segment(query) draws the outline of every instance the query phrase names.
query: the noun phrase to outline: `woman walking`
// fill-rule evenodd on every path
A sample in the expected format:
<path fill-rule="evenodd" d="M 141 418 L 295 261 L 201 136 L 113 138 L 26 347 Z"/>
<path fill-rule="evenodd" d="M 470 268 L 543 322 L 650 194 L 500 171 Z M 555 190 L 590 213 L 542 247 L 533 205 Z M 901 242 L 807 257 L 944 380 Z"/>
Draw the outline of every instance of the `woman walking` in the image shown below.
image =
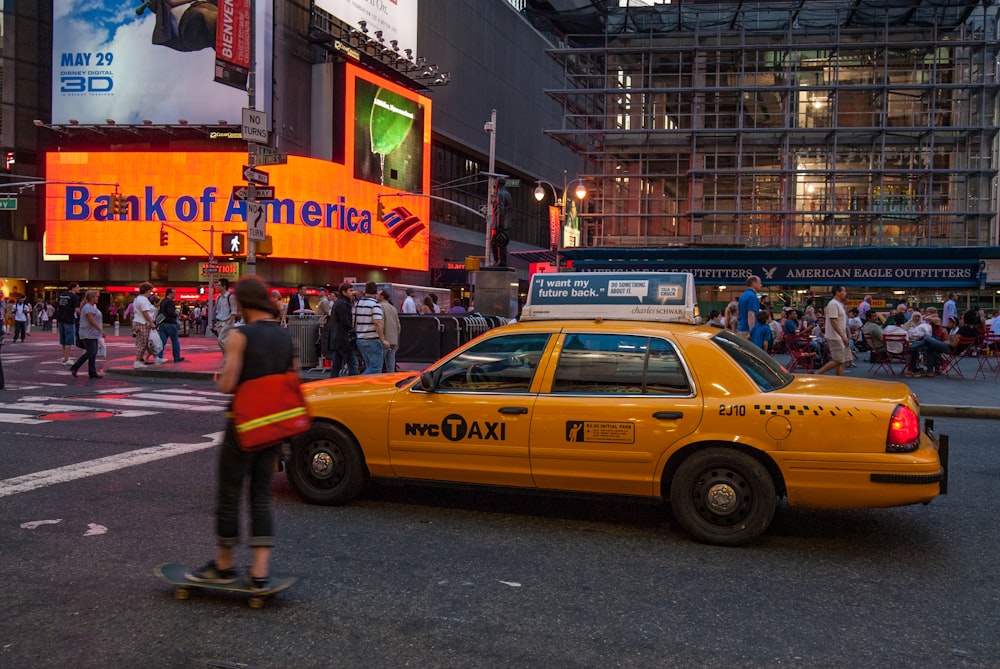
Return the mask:
<path fill-rule="evenodd" d="M 136 351 L 135 360 L 133 364 L 134 368 L 144 368 L 147 363 L 147 357 L 155 358 L 155 352 L 150 349 L 149 344 L 150 332 L 155 328 L 156 310 L 149 298 L 153 289 L 152 283 L 144 282 L 139 287 L 139 294 L 132 303 L 132 333 L 136 340 Z"/>
<path fill-rule="evenodd" d="M 101 338 L 103 337 L 102 316 L 96 305 L 98 298 L 98 290 L 89 290 L 85 293 L 80 313 L 80 320 L 79 335 L 85 351 L 70 368 L 70 372 L 75 378 L 79 370 L 84 364 L 88 364 L 88 376 L 92 379 L 99 379 L 104 377 L 96 372 L 96 357 Z"/>

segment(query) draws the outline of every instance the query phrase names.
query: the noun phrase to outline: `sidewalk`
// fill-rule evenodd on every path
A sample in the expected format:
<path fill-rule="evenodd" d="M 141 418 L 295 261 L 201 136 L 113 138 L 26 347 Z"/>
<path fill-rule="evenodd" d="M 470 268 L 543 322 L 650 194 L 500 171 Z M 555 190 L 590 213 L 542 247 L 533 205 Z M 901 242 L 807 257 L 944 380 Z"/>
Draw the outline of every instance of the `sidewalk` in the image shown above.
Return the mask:
<path fill-rule="evenodd" d="M 846 376 L 903 382 L 915 392 L 921 404 L 921 414 L 927 416 L 1000 419 L 1000 382 L 994 380 L 993 372 L 989 373 L 986 380 L 973 378 L 978 368 L 978 359 L 972 358 L 962 361 L 961 366 L 964 377 L 907 378 L 868 374 L 870 365 L 863 358 L 857 362 L 857 367 L 846 370 Z M 133 340 L 129 332 L 123 329 L 118 336 L 108 333 L 109 361 L 98 361 L 104 372 L 113 375 L 212 380 L 222 366 L 222 355 L 215 338 L 197 334 L 181 338 L 182 362 L 172 363 L 169 345 L 165 358 L 169 361 L 161 365 L 150 365 L 140 369 L 133 369 L 134 356 L 131 352 Z M 32 337 L 51 338 L 53 348 L 57 347 L 55 334 L 32 329 Z M 303 369 L 302 378 L 307 381 L 325 378 L 320 372 Z M 400 363 L 401 367 L 416 370 L 422 369 L 425 365 Z M 788 364 L 787 356 L 779 355 L 775 359 L 782 364 Z"/>

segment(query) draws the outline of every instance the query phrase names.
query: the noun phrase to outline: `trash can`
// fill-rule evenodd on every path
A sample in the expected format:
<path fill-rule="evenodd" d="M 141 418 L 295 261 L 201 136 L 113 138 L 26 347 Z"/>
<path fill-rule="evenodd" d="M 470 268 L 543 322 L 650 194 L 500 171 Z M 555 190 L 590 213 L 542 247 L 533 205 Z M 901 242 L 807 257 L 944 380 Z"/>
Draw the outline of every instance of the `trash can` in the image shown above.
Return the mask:
<path fill-rule="evenodd" d="M 300 367 L 305 370 L 316 366 L 319 360 L 316 349 L 316 343 L 318 335 L 320 322 L 320 316 L 312 314 L 303 314 L 301 315 L 289 315 L 287 319 L 288 329 L 298 349 Z"/>

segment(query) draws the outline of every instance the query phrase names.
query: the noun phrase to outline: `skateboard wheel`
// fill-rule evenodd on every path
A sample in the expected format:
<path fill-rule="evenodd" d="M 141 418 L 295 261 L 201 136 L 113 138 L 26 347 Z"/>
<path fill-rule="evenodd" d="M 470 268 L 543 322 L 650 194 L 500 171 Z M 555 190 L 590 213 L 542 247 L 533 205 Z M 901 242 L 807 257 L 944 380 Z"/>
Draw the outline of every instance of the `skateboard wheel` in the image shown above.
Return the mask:
<path fill-rule="evenodd" d="M 261 597 L 252 597 L 249 601 L 249 606 L 254 609 L 261 609 L 264 604 L 264 599 Z"/>
<path fill-rule="evenodd" d="M 190 595 L 190 591 L 186 588 L 177 588 L 174 592 L 174 598 L 178 600 L 185 600 L 189 599 Z"/>

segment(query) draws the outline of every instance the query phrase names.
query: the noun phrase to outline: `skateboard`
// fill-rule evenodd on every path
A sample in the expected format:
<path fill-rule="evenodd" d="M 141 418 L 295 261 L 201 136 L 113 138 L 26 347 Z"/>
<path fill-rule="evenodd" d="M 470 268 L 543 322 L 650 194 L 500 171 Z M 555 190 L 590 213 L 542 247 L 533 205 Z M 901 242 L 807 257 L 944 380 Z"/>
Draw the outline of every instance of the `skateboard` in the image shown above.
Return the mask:
<path fill-rule="evenodd" d="M 188 566 L 178 563 L 164 563 L 154 568 L 154 574 L 171 585 L 175 586 L 174 599 L 185 600 L 190 597 L 190 591 L 197 588 L 202 589 L 241 593 L 250 595 L 249 604 L 251 608 L 258 609 L 263 607 L 265 599 L 292 586 L 299 579 L 295 577 L 285 577 L 271 576 L 271 587 L 264 591 L 252 590 L 239 581 L 232 584 L 201 583 L 187 580 L 184 575 L 190 571 Z"/>

